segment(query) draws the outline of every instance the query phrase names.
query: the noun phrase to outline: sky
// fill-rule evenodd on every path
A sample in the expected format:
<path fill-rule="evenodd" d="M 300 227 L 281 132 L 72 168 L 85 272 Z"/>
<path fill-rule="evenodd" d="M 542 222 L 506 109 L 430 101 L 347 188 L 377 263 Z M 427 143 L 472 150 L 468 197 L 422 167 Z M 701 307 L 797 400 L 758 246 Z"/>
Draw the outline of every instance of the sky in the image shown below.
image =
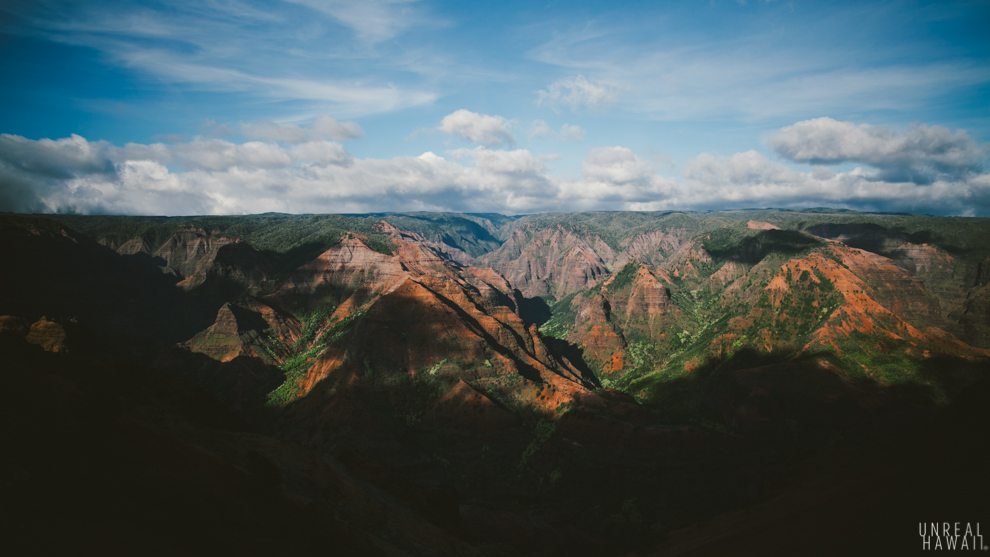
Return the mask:
<path fill-rule="evenodd" d="M 0 212 L 166 215 L 412 211 L 496 212 L 506 214 L 598 210 L 694 210 L 828 207 L 859 210 L 990 217 L 990 1 L 886 2 L 711 0 L 656 2 L 437 2 L 426 0 L 301 0 L 87 1 L 4 0 L 0 10 Z"/>

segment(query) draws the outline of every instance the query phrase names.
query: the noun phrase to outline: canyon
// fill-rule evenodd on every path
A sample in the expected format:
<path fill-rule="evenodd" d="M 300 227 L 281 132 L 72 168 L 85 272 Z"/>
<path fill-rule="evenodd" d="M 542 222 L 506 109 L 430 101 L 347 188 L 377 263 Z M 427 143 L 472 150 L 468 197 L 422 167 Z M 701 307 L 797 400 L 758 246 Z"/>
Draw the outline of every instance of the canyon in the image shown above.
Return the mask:
<path fill-rule="evenodd" d="M 565 555 L 700 554 L 734 546 L 741 553 L 769 548 L 733 529 L 733 519 L 759 533 L 773 527 L 772 517 L 788 504 L 807 534 L 824 511 L 795 503 L 803 497 L 839 514 L 848 507 L 885 516 L 876 527 L 892 532 L 924 504 L 957 512 L 986 500 L 987 482 L 974 473 L 986 460 L 953 445 L 939 459 L 922 451 L 918 434 L 957 439 L 986 432 L 980 409 L 990 360 L 990 220 L 828 211 L 752 210 L 713 212 L 539 214 L 519 217 L 485 214 L 256 215 L 240 217 L 135 217 L 1 214 L 0 333 L 10 394 L 4 434 L 15 458 L 5 459 L 6 498 L 27 510 L 14 529 L 31 533 L 47 520 L 67 522 L 102 489 L 111 494 L 96 514 L 71 528 L 95 548 L 120 549 L 105 520 L 132 523 L 134 538 L 161 540 L 173 552 L 254 546 L 262 553 L 310 553 L 329 544 L 358 555 Z M 930 473 L 967 490 L 956 499 L 933 498 L 919 482 Z M 52 484 L 56 459 L 83 454 L 74 471 Z M 822 482 L 834 481 L 842 500 L 813 491 Z M 901 484 L 876 476 L 876 466 L 894 466 Z M 854 538 L 838 536 L 822 548 L 846 550 Z M 857 481 L 875 485 L 868 501 L 857 497 Z M 189 536 L 164 541 L 169 528 L 183 529 Z M 47 501 L 59 501 L 59 511 L 46 520 Z"/>

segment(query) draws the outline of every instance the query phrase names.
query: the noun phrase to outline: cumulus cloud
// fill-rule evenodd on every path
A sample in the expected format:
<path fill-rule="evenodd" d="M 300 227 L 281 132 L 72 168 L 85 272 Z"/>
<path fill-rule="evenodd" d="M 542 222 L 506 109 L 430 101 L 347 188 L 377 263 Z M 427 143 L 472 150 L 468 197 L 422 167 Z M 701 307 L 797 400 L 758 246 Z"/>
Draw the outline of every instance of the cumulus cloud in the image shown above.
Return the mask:
<path fill-rule="evenodd" d="M 111 146 L 105 141 L 90 142 L 78 135 L 73 134 L 68 138 L 53 140 L 45 138 L 35 141 L 11 134 L 0 134 L 0 162 L 26 172 L 52 178 L 70 178 L 76 174 L 113 173 L 113 165 L 109 163 L 106 152 Z"/>
<path fill-rule="evenodd" d="M 680 178 L 662 177 L 654 163 L 623 146 L 591 148 L 582 162 L 577 176 L 555 174 L 550 161 L 561 160 L 554 154 L 537 154 L 524 149 L 461 148 L 446 152 L 447 158 L 430 152 L 414 157 L 356 159 L 338 142 L 323 140 L 291 144 L 251 141 L 238 144 L 218 138 L 197 138 L 185 143 L 128 144 L 121 147 L 75 135 L 66 138 L 34 140 L 3 133 L 0 137 L 0 211 L 191 215 L 210 214 L 406 211 L 420 210 L 519 213 L 546 211 L 704 209 L 829 206 L 871 211 L 904 211 L 943 214 L 990 216 L 990 174 L 974 172 L 953 176 L 944 172 L 929 183 L 880 180 L 883 169 L 858 168 L 841 173 L 823 165 L 807 171 L 794 170 L 753 150 L 728 156 L 704 153 L 685 163 Z M 806 158 L 831 163 L 839 157 Z"/>
<path fill-rule="evenodd" d="M 583 196 L 605 201 L 622 201 L 640 203 L 662 203 L 671 195 L 676 187 L 676 182 L 660 177 L 653 167 L 641 159 L 630 149 L 618 146 L 593 148 L 582 163 L 581 173 L 586 180 L 578 193 Z"/>
<path fill-rule="evenodd" d="M 560 191 L 555 180 L 548 175 L 545 158 L 523 150 L 462 149 L 452 152 L 455 160 L 447 160 L 433 153 L 388 159 L 354 159 L 338 142 L 316 141 L 282 147 L 274 143 L 252 142 L 237 144 L 218 139 L 199 139 L 180 145 L 152 144 L 117 147 L 105 142 L 90 142 L 79 136 L 56 140 L 36 141 L 4 134 L 0 141 L 0 211 L 150 214 L 232 214 L 269 212 L 341 212 L 437 210 L 524 212 L 554 208 Z"/>
<path fill-rule="evenodd" d="M 582 105 L 598 110 L 604 109 L 615 104 L 619 95 L 624 88 L 618 84 L 610 81 L 600 80 L 590 80 L 582 75 L 571 77 L 559 80 L 549 85 L 547 89 L 537 91 L 537 106 L 547 106 L 558 112 L 561 105 L 568 106 L 574 111 Z"/>
<path fill-rule="evenodd" d="M 511 145 L 516 141 L 511 131 L 511 122 L 503 117 L 480 114 L 464 109 L 460 109 L 444 117 L 437 129 L 447 134 L 459 136 L 470 141 L 491 147 L 503 144 Z"/>
<path fill-rule="evenodd" d="M 328 141 L 312 141 L 293 146 L 290 153 L 294 161 L 324 166 L 329 165 L 334 165 L 347 166 L 353 163 L 353 158 L 341 144 Z"/>
<path fill-rule="evenodd" d="M 310 127 L 301 127 L 295 124 L 279 124 L 269 121 L 241 124 L 241 132 L 243 136 L 252 139 L 261 139 L 293 144 L 307 142 L 329 138 L 338 141 L 358 139 L 364 136 L 364 132 L 356 122 L 340 122 L 334 118 L 327 115 L 319 115 Z"/>
<path fill-rule="evenodd" d="M 799 172 L 770 160 L 753 150 L 725 157 L 705 153 L 688 162 L 683 173 L 684 179 L 679 194 L 673 201 L 675 205 L 709 209 L 740 207 L 793 207 L 826 206 L 871 211 L 891 211 L 990 216 L 990 174 L 974 175 L 964 179 L 938 179 L 926 185 L 909 181 L 885 182 L 878 179 L 878 174 L 858 168 L 842 173 L 834 173 L 826 168 L 816 168 L 810 172 Z"/>
<path fill-rule="evenodd" d="M 770 140 L 770 145 L 779 155 L 793 161 L 822 165 L 829 165 L 850 162 L 866 164 L 880 170 L 876 177 L 882 181 L 928 184 L 941 179 L 962 179 L 980 173 L 989 153 L 962 130 L 953 131 L 940 126 L 915 125 L 901 133 L 879 126 L 838 121 L 824 117 L 800 122 L 784 128 Z"/>

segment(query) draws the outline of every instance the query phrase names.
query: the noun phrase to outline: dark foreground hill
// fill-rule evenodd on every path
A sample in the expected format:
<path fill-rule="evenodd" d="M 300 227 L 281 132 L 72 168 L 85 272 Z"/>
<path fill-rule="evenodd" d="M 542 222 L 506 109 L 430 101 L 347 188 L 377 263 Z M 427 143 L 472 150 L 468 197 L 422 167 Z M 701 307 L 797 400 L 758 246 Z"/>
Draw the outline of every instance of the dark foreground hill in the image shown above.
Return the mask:
<path fill-rule="evenodd" d="M 7 374 L 5 498 L 24 510 L 10 534 L 29 545 L 46 523 L 69 529 L 83 547 L 118 548 L 124 539 L 169 553 L 313 553 L 328 547 L 355 554 L 606 555 L 649 553 L 800 552 L 919 547 L 918 521 L 986 522 L 983 438 L 990 322 L 990 222 L 984 219 L 765 210 L 710 213 L 587 213 L 526 216 L 439 214 L 328 215 L 167 218 L 163 217 L 0 216 L 0 318 Z M 108 524 L 120 524 L 129 534 L 116 537 Z"/>

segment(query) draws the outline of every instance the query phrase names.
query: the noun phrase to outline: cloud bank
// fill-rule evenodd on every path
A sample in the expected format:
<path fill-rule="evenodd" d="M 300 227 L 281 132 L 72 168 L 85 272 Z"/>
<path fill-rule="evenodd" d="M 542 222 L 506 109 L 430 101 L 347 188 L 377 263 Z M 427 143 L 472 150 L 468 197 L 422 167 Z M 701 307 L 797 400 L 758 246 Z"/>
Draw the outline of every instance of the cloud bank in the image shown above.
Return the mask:
<path fill-rule="evenodd" d="M 549 211 L 707 209 L 826 206 L 872 211 L 904 211 L 934 214 L 990 216 L 990 175 L 984 171 L 988 151 L 965 132 L 918 125 L 899 133 L 883 128 L 821 118 L 799 122 L 781 129 L 769 143 L 786 160 L 816 165 L 807 170 L 795 169 L 753 150 L 726 156 L 703 153 L 684 163 L 680 177 L 664 177 L 652 163 L 623 146 L 591 148 L 584 156 L 577 176 L 560 175 L 547 163 L 560 157 L 521 149 L 495 149 L 513 141 L 506 119 L 460 110 L 445 117 L 439 129 L 483 145 L 449 151 L 442 156 L 428 151 L 417 157 L 355 159 L 342 144 L 324 137 L 358 132 L 332 119 L 308 128 L 259 123 L 258 141 L 235 143 L 224 139 L 197 137 L 188 142 L 115 145 L 74 135 L 67 138 L 33 140 L 11 134 L 0 134 L 0 211 L 186 215 L 209 214 L 352 212 L 421 210 L 518 213 Z M 851 162 L 865 165 L 840 173 L 827 166 Z"/>

